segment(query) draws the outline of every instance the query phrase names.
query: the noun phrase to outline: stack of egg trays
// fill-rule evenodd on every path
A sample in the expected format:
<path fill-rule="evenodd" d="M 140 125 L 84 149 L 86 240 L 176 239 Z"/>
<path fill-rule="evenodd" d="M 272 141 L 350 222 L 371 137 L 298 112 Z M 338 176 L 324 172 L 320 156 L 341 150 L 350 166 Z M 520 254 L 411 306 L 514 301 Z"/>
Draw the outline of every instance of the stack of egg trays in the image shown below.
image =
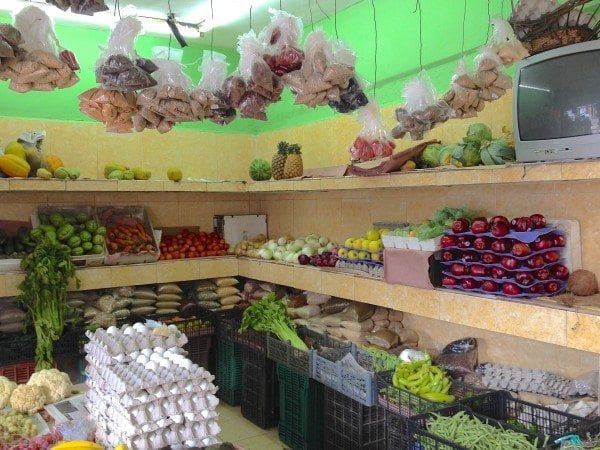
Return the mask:
<path fill-rule="evenodd" d="M 115 328 L 87 334 L 90 341 L 86 346 L 88 366 L 88 396 L 91 406 L 90 411 L 97 421 L 97 438 L 110 447 L 123 442 L 133 448 L 150 449 L 183 442 L 187 445 L 209 445 L 216 442 L 215 436 L 219 433 L 215 409 L 219 401 L 214 395 L 216 388 L 212 383 L 214 377 L 204 370 L 183 357 L 184 351 L 179 347 L 187 341 L 184 335 L 177 332 L 164 336 L 154 336 L 144 327 L 124 327 L 120 330 Z M 161 356 L 170 356 L 179 363 L 169 370 L 165 367 L 168 359 Z M 147 368 L 148 363 L 159 373 L 160 377 Z M 173 345 L 166 351 L 166 345 Z"/>

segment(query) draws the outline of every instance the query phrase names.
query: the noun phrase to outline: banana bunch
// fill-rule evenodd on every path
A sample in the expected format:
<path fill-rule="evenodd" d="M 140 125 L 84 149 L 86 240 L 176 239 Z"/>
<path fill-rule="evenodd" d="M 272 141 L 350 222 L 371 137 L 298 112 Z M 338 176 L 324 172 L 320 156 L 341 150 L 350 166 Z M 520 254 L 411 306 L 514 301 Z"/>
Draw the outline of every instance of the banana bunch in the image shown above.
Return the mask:
<path fill-rule="evenodd" d="M 448 393 L 451 387 L 452 382 L 450 377 L 446 374 L 444 370 L 431 364 L 431 360 L 428 358 L 423 360 L 411 362 L 403 363 L 398 366 L 395 371 L 392 378 L 392 382 L 395 387 L 406 390 L 427 400 L 435 402 L 446 403 L 454 403 L 455 397 Z"/>

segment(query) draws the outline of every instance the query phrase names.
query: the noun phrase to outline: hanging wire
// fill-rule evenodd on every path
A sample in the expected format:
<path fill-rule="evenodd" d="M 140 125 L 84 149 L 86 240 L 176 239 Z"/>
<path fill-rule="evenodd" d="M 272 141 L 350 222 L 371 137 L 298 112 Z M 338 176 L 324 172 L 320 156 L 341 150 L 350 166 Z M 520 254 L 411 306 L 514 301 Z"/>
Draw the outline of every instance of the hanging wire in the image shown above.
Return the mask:
<path fill-rule="evenodd" d="M 173 33 L 170 33 L 169 36 L 168 46 L 168 50 L 167 59 L 170 60 L 171 55 L 171 51 L 172 39 Z M 169 14 L 172 15 L 172 12 L 170 0 L 168 0 L 168 2 Z"/>
<path fill-rule="evenodd" d="M 415 11 L 414 9 L 413 13 L 418 11 L 419 15 L 419 66 L 421 72 L 423 70 L 422 59 L 423 49 L 422 28 L 422 11 L 421 7 L 420 0 L 416 0 L 415 7 Z"/>
<path fill-rule="evenodd" d="M 254 5 L 250 4 L 249 13 L 249 29 L 252 30 L 252 12 L 253 6 Z"/>
<path fill-rule="evenodd" d="M 310 17 L 311 27 L 311 31 L 314 31 L 313 11 L 312 10 L 312 0 L 308 0 L 308 4 Z"/>
<path fill-rule="evenodd" d="M 326 12 L 321 6 L 319 2 L 319 0 L 315 0 L 316 3 L 321 12 L 325 17 L 328 21 L 330 19 L 329 15 Z"/>
<path fill-rule="evenodd" d="M 504 17 L 504 0 L 501 0 L 501 7 L 500 14 L 503 19 Z"/>
<path fill-rule="evenodd" d="M 279 0 L 279 9 L 282 10 L 282 0 Z"/>
<path fill-rule="evenodd" d="M 491 17 L 490 4 L 490 0 L 487 0 L 487 12 L 488 20 L 487 33 L 485 43 L 487 44 L 488 41 L 490 36 L 491 26 Z"/>
<path fill-rule="evenodd" d="M 116 0 L 115 2 L 114 11 L 113 15 L 115 16 L 118 15 L 119 19 L 123 18 L 121 17 L 120 4 L 119 0 Z"/>
<path fill-rule="evenodd" d="M 467 4 L 467 0 L 464 0 L 463 18 L 462 25 L 462 38 L 461 53 L 464 57 L 465 39 L 465 28 L 466 22 Z"/>
<path fill-rule="evenodd" d="M 334 27 L 336 38 L 337 39 L 339 40 L 337 24 L 337 0 L 334 0 Z"/>
<path fill-rule="evenodd" d="M 373 96 L 376 97 L 377 79 L 377 68 L 378 38 L 378 33 L 376 15 L 375 0 L 371 0 L 372 10 L 373 14 L 374 32 L 374 73 L 373 92 Z"/>
<path fill-rule="evenodd" d="M 213 0 L 210 0 L 211 16 L 211 31 L 210 48 L 210 52 L 211 60 L 213 60 L 213 54 L 214 34 L 215 29 L 214 22 L 214 9 Z"/>

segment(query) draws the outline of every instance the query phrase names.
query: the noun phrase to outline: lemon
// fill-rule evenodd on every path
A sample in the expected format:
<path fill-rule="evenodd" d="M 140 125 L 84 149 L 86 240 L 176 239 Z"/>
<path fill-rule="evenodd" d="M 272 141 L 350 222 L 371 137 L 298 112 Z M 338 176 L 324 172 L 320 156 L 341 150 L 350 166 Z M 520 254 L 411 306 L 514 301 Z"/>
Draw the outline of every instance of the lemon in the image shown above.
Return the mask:
<path fill-rule="evenodd" d="M 375 229 L 369 229 L 367 232 L 366 236 L 369 241 L 375 241 L 380 238 L 380 234 L 379 230 Z"/>
<path fill-rule="evenodd" d="M 4 154 L 12 154 L 21 158 L 24 160 L 26 159 L 26 153 L 25 149 L 22 144 L 16 141 L 12 141 L 14 142 L 11 142 L 6 146 L 4 150 Z"/>
<path fill-rule="evenodd" d="M 376 253 L 381 251 L 382 247 L 382 241 L 380 240 L 376 240 L 372 241 L 369 241 L 369 245 L 368 250 L 372 253 Z"/>
<path fill-rule="evenodd" d="M 181 181 L 182 177 L 182 170 L 176 167 L 169 167 L 167 171 L 167 175 L 169 180 L 177 182 Z"/>

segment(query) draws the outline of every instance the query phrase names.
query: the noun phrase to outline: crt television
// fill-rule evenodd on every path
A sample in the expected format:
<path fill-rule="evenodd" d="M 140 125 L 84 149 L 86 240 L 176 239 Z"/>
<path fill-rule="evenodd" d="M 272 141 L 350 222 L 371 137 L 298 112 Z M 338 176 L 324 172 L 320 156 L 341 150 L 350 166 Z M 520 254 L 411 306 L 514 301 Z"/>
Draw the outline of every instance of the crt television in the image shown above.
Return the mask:
<path fill-rule="evenodd" d="M 600 157 L 600 40 L 595 40 L 550 50 L 522 60 L 518 65 L 514 81 L 513 96 L 513 110 L 514 132 L 517 162 L 567 160 Z"/>

